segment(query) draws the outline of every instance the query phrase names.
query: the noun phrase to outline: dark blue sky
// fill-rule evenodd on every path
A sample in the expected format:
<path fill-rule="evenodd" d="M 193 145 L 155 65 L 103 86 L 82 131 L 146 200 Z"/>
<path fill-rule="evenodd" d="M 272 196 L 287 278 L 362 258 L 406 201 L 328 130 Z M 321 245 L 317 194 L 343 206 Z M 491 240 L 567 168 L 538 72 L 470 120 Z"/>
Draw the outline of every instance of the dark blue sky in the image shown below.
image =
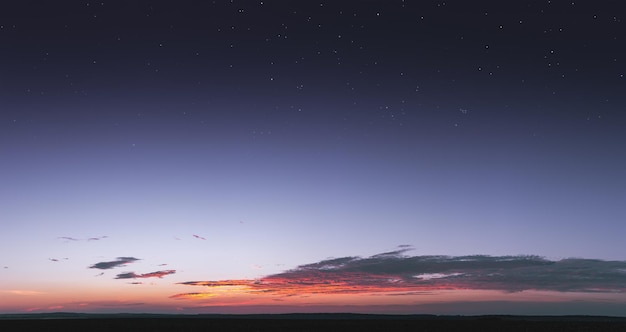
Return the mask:
<path fill-rule="evenodd" d="M 0 252 L 21 252 L 18 256 L 0 255 L 7 268 L 35 259 L 52 248 L 58 237 L 86 238 L 105 235 L 112 245 L 84 250 L 80 267 L 119 257 L 164 257 L 179 264 L 176 281 L 256 278 L 331 257 L 373 255 L 405 244 L 414 246 L 417 255 L 537 255 L 551 259 L 574 257 L 625 261 L 623 239 L 626 216 L 626 115 L 626 57 L 624 34 L 625 4 L 619 1 L 230 1 L 110 1 L 16 2 L 0 7 L 0 127 L 2 232 L 11 238 L 0 246 Z M 211 248 L 172 247 L 168 243 L 195 234 L 210 239 Z M 25 271 L 7 277 L 19 288 Z M 197 260 L 220 266 L 219 273 L 196 264 Z M 134 271 L 126 275 L 151 276 L 153 271 Z M 36 249 L 24 249 L 24 243 L 38 243 Z M 250 266 L 265 266 L 265 271 L 250 270 Z"/>

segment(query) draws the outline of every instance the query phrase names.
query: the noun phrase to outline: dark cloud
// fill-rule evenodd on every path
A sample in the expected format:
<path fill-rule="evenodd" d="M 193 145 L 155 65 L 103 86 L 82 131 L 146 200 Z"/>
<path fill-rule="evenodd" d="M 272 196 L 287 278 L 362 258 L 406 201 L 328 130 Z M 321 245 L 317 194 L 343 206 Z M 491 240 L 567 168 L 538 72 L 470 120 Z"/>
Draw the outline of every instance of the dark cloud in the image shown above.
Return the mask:
<path fill-rule="evenodd" d="M 178 283 L 183 285 L 206 286 L 211 287 L 220 286 L 246 286 L 251 284 L 255 282 L 254 280 L 242 279 L 232 280 L 228 280 L 210 281 L 191 281 Z"/>
<path fill-rule="evenodd" d="M 626 261 L 605 261 L 601 260 L 572 258 L 554 261 L 537 256 L 489 256 L 483 255 L 461 256 L 405 256 L 410 247 L 402 247 L 398 250 L 384 253 L 365 258 L 355 257 L 334 258 L 300 266 L 295 269 L 254 280 L 191 281 L 180 283 L 186 285 L 205 286 L 211 288 L 223 286 L 242 286 L 248 293 L 268 293 L 285 296 L 295 294 L 382 293 L 398 293 L 413 294 L 437 290 L 469 289 L 474 290 L 498 290 L 508 292 L 517 292 L 527 290 L 535 290 L 565 292 L 582 292 L 621 293 L 626 292 Z M 187 298 L 183 295 L 173 298 Z M 199 298 L 197 294 L 191 298 Z"/>
<path fill-rule="evenodd" d="M 100 262 L 93 265 L 88 268 L 105 269 L 111 269 L 116 267 L 119 266 L 139 260 L 138 258 L 130 257 L 119 257 L 114 261 L 104 262 Z"/>
<path fill-rule="evenodd" d="M 128 272 L 124 273 L 121 273 L 116 276 L 115 279 L 132 279 L 137 277 L 138 275 L 133 272 Z"/>
<path fill-rule="evenodd" d="M 165 270 L 161 271 L 157 271 L 144 274 L 137 274 L 133 272 L 122 273 L 117 275 L 114 279 L 125 279 L 146 278 L 152 278 L 154 277 L 161 278 L 164 276 L 176 273 L 176 270 Z"/>
<path fill-rule="evenodd" d="M 63 236 L 64 237 L 59 237 L 57 238 L 65 240 L 70 241 L 79 241 L 79 239 L 71 237 Z"/>
<path fill-rule="evenodd" d="M 103 239 L 108 238 L 108 236 L 101 236 L 97 237 L 93 237 L 87 238 L 87 241 L 97 241 Z"/>
<path fill-rule="evenodd" d="M 84 238 L 86 239 L 77 238 L 66 236 L 58 237 L 58 238 L 61 239 L 68 241 L 97 241 L 103 239 L 108 238 L 108 236 L 103 236 Z"/>
<path fill-rule="evenodd" d="M 60 259 L 54 258 L 47 258 L 51 261 L 56 262 L 60 262 Z M 67 260 L 70 258 L 63 258 L 63 260 Z"/>

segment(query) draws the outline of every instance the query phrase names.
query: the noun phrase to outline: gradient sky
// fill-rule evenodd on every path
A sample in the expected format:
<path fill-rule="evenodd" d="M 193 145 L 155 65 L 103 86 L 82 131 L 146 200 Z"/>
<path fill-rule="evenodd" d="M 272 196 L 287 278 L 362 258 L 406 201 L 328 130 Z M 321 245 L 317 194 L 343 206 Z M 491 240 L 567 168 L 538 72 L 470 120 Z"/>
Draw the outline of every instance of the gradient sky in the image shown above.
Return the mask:
<path fill-rule="evenodd" d="M 21 1 L 1 5 L 0 21 L 0 312 L 163 312 L 168 313 L 337 312 L 487 314 L 594 314 L 626 316 L 626 115 L 625 3 L 621 1 L 254 1 Z"/>

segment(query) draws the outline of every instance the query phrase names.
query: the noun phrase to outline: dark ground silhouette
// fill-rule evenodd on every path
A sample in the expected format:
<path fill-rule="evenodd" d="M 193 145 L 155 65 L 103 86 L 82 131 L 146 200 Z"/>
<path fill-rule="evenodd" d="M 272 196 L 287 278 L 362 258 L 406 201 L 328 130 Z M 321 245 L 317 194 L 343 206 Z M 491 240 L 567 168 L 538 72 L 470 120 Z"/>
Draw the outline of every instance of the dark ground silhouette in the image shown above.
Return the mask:
<path fill-rule="evenodd" d="M 237 331 L 357 331 L 361 332 L 374 331 L 388 332 L 399 331 L 626 331 L 626 318 L 573 316 L 471 316 L 431 316 L 427 315 L 405 316 L 333 314 L 256 315 L 199 315 L 195 316 L 167 315 L 136 315 L 43 314 L 39 315 L 8 315 L 0 316 L 0 330 L 25 332 L 30 331 L 149 331 L 218 331 L 222 332 Z"/>

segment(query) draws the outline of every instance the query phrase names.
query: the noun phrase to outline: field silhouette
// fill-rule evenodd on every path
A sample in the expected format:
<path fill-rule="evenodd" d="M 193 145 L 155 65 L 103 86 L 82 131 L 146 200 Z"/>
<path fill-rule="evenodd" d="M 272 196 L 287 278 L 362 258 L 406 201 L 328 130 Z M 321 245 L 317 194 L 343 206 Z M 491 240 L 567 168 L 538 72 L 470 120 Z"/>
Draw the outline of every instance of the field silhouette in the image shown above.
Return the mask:
<path fill-rule="evenodd" d="M 0 315 L 0 331 L 138 331 L 211 331 L 235 332 L 244 331 L 357 331 L 361 332 L 374 331 L 534 331 L 626 331 L 626 318 L 589 316 L 451 316 L 417 315 L 370 315 L 348 314 L 297 314 L 275 315 L 154 315 L 128 314 L 108 315 L 57 313 L 58 314 Z"/>

